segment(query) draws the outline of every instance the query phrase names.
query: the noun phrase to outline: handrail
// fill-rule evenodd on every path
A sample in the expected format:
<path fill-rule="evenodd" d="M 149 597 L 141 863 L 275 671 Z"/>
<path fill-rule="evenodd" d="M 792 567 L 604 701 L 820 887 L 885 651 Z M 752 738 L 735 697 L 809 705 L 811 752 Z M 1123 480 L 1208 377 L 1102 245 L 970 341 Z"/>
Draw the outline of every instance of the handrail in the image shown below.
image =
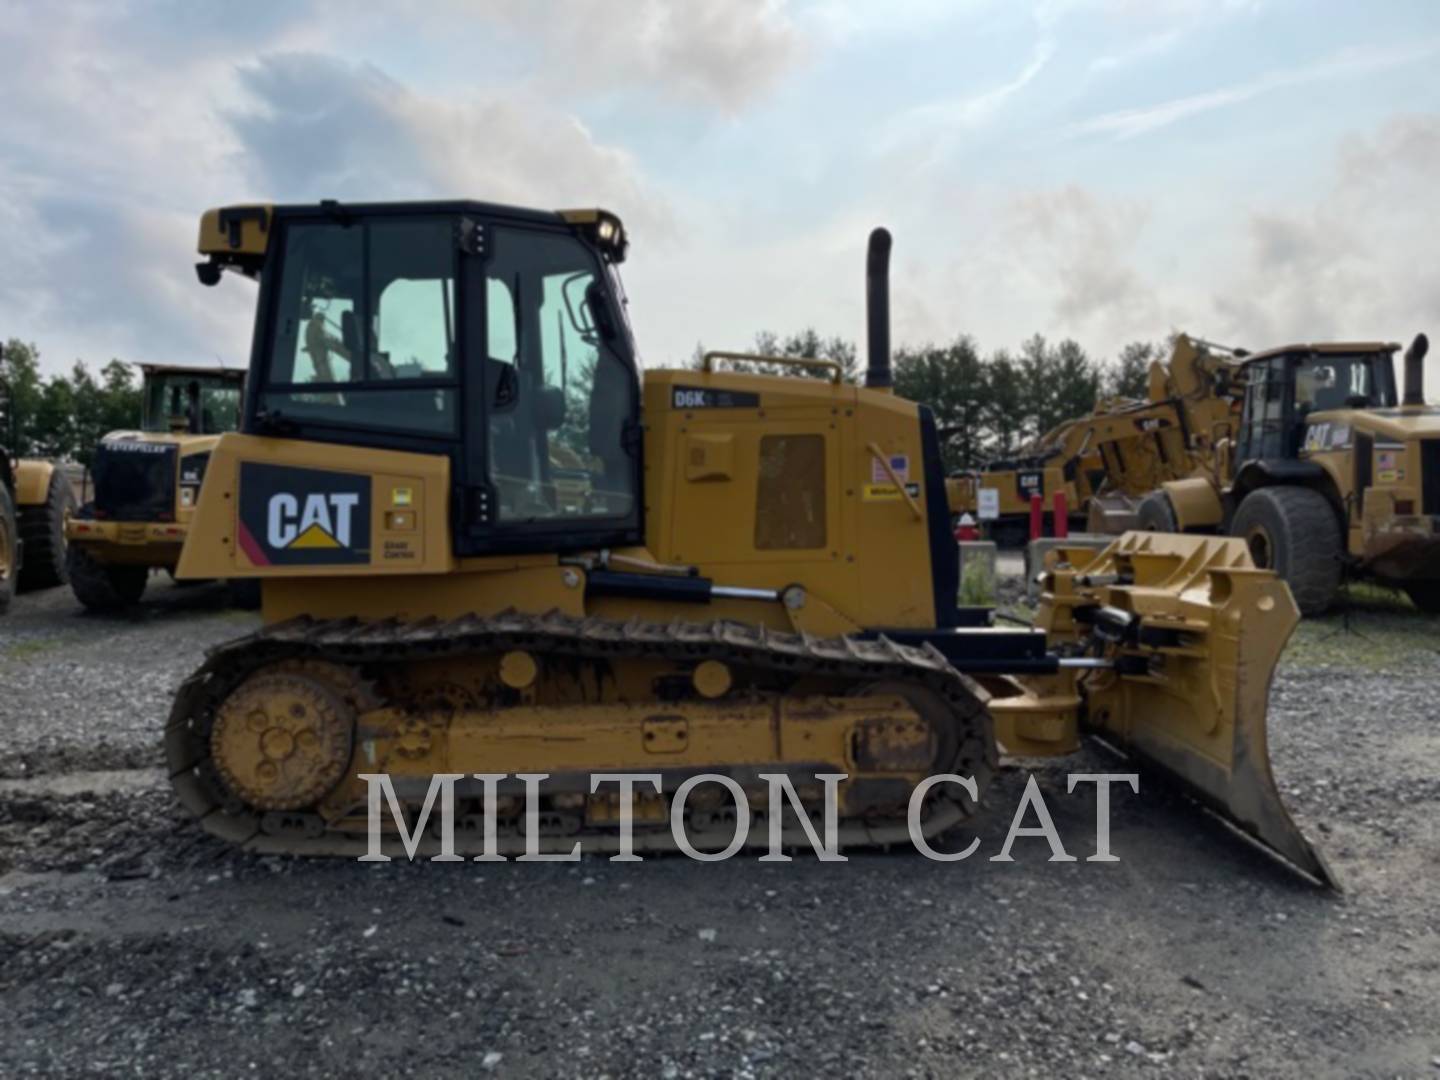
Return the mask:
<path fill-rule="evenodd" d="M 719 360 L 767 363 L 798 367 L 828 369 L 831 373 L 830 381 L 838 385 L 843 381 L 843 368 L 838 362 L 826 359 L 785 357 L 751 353 L 720 351 L 713 351 L 703 354 L 701 370 L 708 372 L 713 371 L 713 362 Z"/>

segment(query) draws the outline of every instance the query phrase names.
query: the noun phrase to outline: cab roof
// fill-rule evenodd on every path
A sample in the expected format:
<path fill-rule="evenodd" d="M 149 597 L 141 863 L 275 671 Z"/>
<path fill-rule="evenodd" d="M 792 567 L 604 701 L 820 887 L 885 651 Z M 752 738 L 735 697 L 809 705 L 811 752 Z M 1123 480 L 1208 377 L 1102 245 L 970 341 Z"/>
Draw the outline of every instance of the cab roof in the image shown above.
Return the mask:
<path fill-rule="evenodd" d="M 1391 355 L 1402 347 L 1399 343 L 1371 342 L 1338 342 L 1303 344 L 1293 344 L 1269 349 L 1246 356 L 1243 362 L 1247 365 L 1254 362 L 1290 354 L 1313 354 L 1347 355 L 1383 352 Z"/>
<path fill-rule="evenodd" d="M 198 365 L 164 364 L 137 362 L 132 365 L 139 368 L 146 377 L 171 374 L 216 377 L 226 377 L 242 382 L 247 372 L 245 368 L 228 368 L 212 365 Z"/>

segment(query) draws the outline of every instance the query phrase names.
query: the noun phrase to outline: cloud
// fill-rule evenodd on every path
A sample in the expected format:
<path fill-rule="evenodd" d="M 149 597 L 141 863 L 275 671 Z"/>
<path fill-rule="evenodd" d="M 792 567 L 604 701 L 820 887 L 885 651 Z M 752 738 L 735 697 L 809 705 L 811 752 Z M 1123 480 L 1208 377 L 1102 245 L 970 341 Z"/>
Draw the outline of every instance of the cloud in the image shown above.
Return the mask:
<path fill-rule="evenodd" d="M 291 53 L 265 56 L 239 69 L 247 101 L 224 115 L 239 144 L 233 164 L 260 190 L 276 200 L 314 201 L 326 197 L 384 200 L 455 196 L 542 207 L 602 204 L 615 211 L 650 242 L 671 232 L 673 224 L 663 197 L 647 188 L 633 159 L 621 149 L 601 144 L 577 119 L 542 104 L 509 95 L 478 95 L 462 100 L 444 100 L 417 93 L 372 65 L 347 62 L 328 55 Z"/>
<path fill-rule="evenodd" d="M 1147 35 L 1134 44 L 1117 53 L 1109 53 L 1096 58 L 1089 63 L 1089 71 L 1096 74 L 1116 71 L 1165 54 L 1173 50 L 1184 36 L 1180 29 L 1176 28 Z"/>
<path fill-rule="evenodd" d="M 1109 112 L 1071 125 L 1066 132 L 1072 136 L 1108 136 L 1121 141 L 1150 133 L 1196 115 L 1242 103 L 1277 90 L 1390 69 L 1431 57 L 1440 49 L 1440 41 L 1430 40 L 1410 45 L 1390 48 L 1353 48 L 1313 64 L 1270 73 L 1253 80 L 1152 105 Z"/>
<path fill-rule="evenodd" d="M 306 201 L 327 197 L 407 198 L 465 196 L 546 207 L 610 205 L 647 244 L 665 240 L 674 230 L 666 199 L 648 187 L 630 154 L 598 138 L 572 115 L 519 93 L 439 97 L 420 94 L 374 65 L 346 61 L 324 51 L 295 51 L 293 44 L 327 45 L 323 21 L 298 4 L 293 17 L 246 20 L 182 5 L 151 5 L 132 10 L 119 6 L 14 10 L 0 26 L 0 51 L 13 61 L 0 71 L 6 113 L 0 131 L 0 224 L 8 248 L 0 264 L 0 334 L 38 341 L 47 370 L 61 370 L 75 358 L 247 362 L 254 300 L 253 286 L 228 280 L 222 289 L 202 289 L 193 278 L 194 244 L 199 213 L 209 206 L 258 199 Z"/>
<path fill-rule="evenodd" d="M 1214 290 L 1213 305 L 1220 331 L 1237 340 L 1262 347 L 1292 341 L 1377 339 L 1406 340 L 1417 330 L 1440 328 L 1440 269 L 1430 255 L 1440 244 L 1440 223 L 1433 212 L 1433 184 L 1440 167 L 1440 114 L 1393 116 L 1372 133 L 1347 137 L 1338 149 L 1332 183 L 1313 204 L 1300 207 L 1257 207 L 1246 217 L 1242 236 L 1244 256 L 1223 289 Z"/>
<path fill-rule="evenodd" d="M 1010 80 L 975 94 L 931 102 L 905 111 L 888 123 L 886 131 L 874 144 L 881 153 L 894 151 L 903 144 L 921 140 L 945 139 L 958 133 L 979 128 L 991 122 L 1009 100 L 1019 94 L 1043 72 L 1056 53 L 1054 41 L 1043 39 L 1037 42 L 1028 61 Z"/>
<path fill-rule="evenodd" d="M 532 0 L 455 0 L 466 16 L 501 23 L 540 43 L 555 75 L 581 86 L 609 90 L 618 85 L 643 83 L 680 98 L 734 112 L 762 97 L 798 64 L 804 55 L 803 36 L 781 0 L 687 0 L 682 5 L 660 0 L 568 0 L 564 3 L 536 3 Z"/>

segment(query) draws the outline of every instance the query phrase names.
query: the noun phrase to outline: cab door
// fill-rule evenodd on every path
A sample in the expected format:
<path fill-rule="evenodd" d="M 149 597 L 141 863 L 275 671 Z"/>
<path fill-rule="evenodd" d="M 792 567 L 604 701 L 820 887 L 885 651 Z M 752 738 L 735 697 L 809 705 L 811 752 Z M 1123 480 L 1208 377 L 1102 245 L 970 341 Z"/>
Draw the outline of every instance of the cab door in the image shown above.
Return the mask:
<path fill-rule="evenodd" d="M 480 313 L 467 357 L 465 395 L 465 465 L 456 554 L 563 550 L 640 543 L 641 539 L 639 381 L 632 348 L 610 269 L 598 253 L 566 230 L 497 220 L 484 222 L 472 261 L 478 270 L 466 280 L 469 310 Z"/>

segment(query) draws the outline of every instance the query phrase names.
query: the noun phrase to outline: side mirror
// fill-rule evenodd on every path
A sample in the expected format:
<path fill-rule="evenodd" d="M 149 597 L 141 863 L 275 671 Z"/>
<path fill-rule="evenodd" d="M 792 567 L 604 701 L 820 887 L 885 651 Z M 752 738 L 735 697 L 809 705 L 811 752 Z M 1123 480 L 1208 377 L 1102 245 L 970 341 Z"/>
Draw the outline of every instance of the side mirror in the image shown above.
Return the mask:
<path fill-rule="evenodd" d="M 539 390 L 536 407 L 536 423 L 545 431 L 554 431 L 563 426 L 566 418 L 566 404 L 564 390 L 558 387 L 546 386 Z"/>
<path fill-rule="evenodd" d="M 585 298 L 586 306 L 595 325 L 606 340 L 613 340 L 617 335 L 617 329 L 603 291 L 597 283 L 593 282 L 586 289 Z"/>

